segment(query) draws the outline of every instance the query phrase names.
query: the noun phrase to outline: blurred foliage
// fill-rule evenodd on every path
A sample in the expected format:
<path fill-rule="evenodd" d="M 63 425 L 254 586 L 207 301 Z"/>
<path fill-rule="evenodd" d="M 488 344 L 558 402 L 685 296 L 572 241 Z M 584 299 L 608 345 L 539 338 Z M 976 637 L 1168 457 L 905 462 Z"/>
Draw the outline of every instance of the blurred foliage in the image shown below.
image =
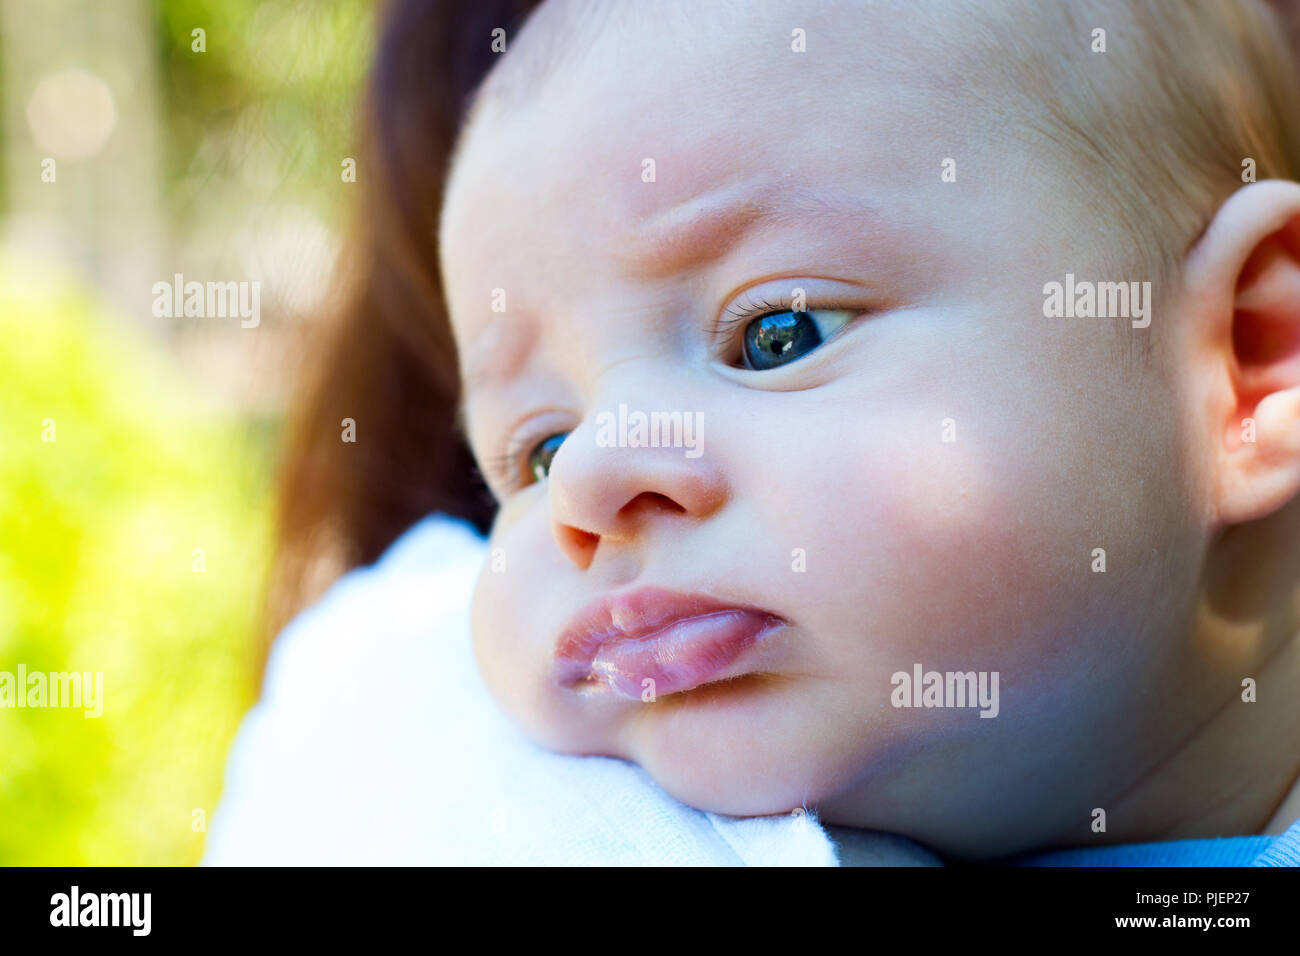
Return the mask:
<path fill-rule="evenodd" d="M 89 719 L 79 709 L 0 709 L 0 864 L 184 864 L 199 860 L 204 834 L 191 828 L 194 808 L 213 813 L 228 745 L 256 690 L 256 623 L 269 543 L 265 498 L 266 452 L 240 423 L 200 402 L 155 342 L 127 323 L 99 314 L 91 296 L 59 279 L 0 261 L 0 486 L 0 671 L 103 671 L 103 716 Z M 202 549 L 205 571 L 196 572 L 194 549 Z"/>
<path fill-rule="evenodd" d="M 88 719 L 80 709 L 0 708 L 0 864 L 96 865 L 185 864 L 200 860 L 205 833 L 192 828 L 195 809 L 214 814 L 229 744 L 254 697 L 263 654 L 259 616 L 270 549 L 270 470 L 279 421 L 242 416 L 182 371 L 162 329 L 149 330 L 107 309 L 103 291 L 29 261 L 18 264 L 0 255 L 0 672 L 103 671 L 104 715 Z M 140 28 L 150 30 L 163 172 L 157 187 L 165 222 L 154 223 L 169 253 L 164 278 L 181 269 L 245 278 L 239 259 L 268 224 L 293 252 L 312 232 L 288 223 L 339 227 L 351 190 L 340 183 L 340 161 L 355 154 L 360 91 L 372 52 L 373 0 L 159 0 Z M 194 29 L 205 30 L 205 52 L 192 50 Z M 56 441 L 41 440 L 47 418 L 54 421 Z M 194 571 L 195 549 L 202 549 L 206 571 Z M 68 259 L 74 268 L 96 260 L 88 255 Z M 185 330 L 224 335 L 219 325 Z"/>
<path fill-rule="evenodd" d="M 329 222 L 340 214 L 340 162 L 346 156 L 355 156 L 360 91 L 371 56 L 373 2 L 358 0 L 162 0 L 158 44 L 161 95 L 166 131 L 170 211 L 178 222 L 221 221 L 235 192 L 243 203 L 268 197 L 310 205 Z M 206 53 L 196 54 L 192 50 L 194 29 L 205 30 Z"/>

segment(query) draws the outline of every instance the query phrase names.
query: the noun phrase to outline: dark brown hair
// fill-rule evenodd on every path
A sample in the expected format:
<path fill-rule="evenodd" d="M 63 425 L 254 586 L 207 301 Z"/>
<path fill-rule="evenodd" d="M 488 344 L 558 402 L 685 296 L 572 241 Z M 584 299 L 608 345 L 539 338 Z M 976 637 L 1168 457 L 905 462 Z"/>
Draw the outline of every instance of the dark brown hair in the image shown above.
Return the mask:
<path fill-rule="evenodd" d="M 427 513 L 440 512 L 466 520 L 485 532 L 496 510 L 454 420 L 460 386 L 455 349 L 440 284 L 437 226 L 451 150 L 471 96 L 495 62 L 492 31 L 500 27 L 511 37 L 541 0 L 391 0 L 383 14 L 365 106 L 357 181 L 363 197 L 337 280 L 337 310 L 315 329 L 287 426 L 277 490 L 277 541 L 269 584 L 266 619 L 269 638 L 343 570 L 373 562 L 401 532 Z M 355 442 L 342 441 L 344 418 L 355 422 Z"/>

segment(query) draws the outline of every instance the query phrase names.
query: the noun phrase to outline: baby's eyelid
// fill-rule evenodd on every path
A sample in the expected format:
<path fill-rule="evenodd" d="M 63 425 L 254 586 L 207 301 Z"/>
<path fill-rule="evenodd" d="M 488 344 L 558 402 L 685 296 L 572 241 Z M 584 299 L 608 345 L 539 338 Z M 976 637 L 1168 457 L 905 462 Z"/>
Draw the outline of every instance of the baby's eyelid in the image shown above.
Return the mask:
<path fill-rule="evenodd" d="M 821 339 L 814 347 L 784 364 L 791 364 L 802 356 L 818 350 L 829 341 L 837 337 L 857 318 L 873 310 L 862 306 L 843 308 L 800 302 L 801 308 L 794 308 L 796 303 L 776 304 L 763 300 L 764 306 L 746 314 L 733 313 L 730 317 L 721 319 L 714 328 L 714 340 L 712 347 L 718 356 L 729 364 L 738 357 L 743 364 L 735 367 L 758 371 L 771 371 L 772 367 L 761 369 L 752 368 L 746 355 L 745 331 L 751 323 L 776 315 L 789 314 L 800 314 L 808 316 L 816 327 Z M 822 316 L 836 316 L 828 328 Z"/>
<path fill-rule="evenodd" d="M 488 460 L 491 467 L 490 478 L 502 486 L 508 494 L 537 482 L 529 463 L 533 455 L 545 442 L 558 435 L 567 436 L 570 430 L 549 425 L 525 430 L 507 441 L 504 452 Z"/>
<path fill-rule="evenodd" d="M 546 403 L 518 410 L 499 431 L 495 428 L 484 431 L 482 438 L 482 454 L 478 459 L 482 473 L 486 479 L 511 492 L 531 482 L 522 480 L 524 459 L 539 443 L 556 434 L 566 434 L 574 428 L 574 412 L 567 402 Z"/>
<path fill-rule="evenodd" d="M 742 294 L 724 309 L 723 313 L 706 329 L 716 346 L 721 347 L 728 343 L 738 327 L 743 328 L 744 324 L 762 316 L 789 310 L 794 298 L 792 293 L 789 305 L 778 295 L 778 302 L 770 302 L 766 296 L 756 300 L 747 292 Z"/>
<path fill-rule="evenodd" d="M 856 295 L 840 289 L 811 294 L 799 281 L 795 281 L 787 288 L 763 291 L 745 290 L 738 294 L 719 316 L 706 330 L 715 349 L 725 349 L 733 340 L 738 329 L 743 329 L 748 322 L 773 314 L 786 312 L 819 313 L 851 313 L 855 316 L 872 310 L 861 302 L 861 286 Z"/>
<path fill-rule="evenodd" d="M 516 473 L 519 462 L 518 454 L 513 443 L 507 445 L 507 449 L 503 454 L 494 455 L 483 460 L 483 472 L 488 481 L 501 487 L 508 492 L 514 490 L 514 486 L 518 483 L 518 478 Z"/>

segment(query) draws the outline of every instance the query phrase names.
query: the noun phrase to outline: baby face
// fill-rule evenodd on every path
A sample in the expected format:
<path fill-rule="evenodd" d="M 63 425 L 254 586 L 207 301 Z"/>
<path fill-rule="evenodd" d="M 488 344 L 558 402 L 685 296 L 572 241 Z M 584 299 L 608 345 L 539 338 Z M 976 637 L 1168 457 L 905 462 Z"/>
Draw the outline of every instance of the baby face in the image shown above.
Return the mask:
<path fill-rule="evenodd" d="M 908 834 L 945 849 L 1026 845 L 1081 817 L 1142 761 L 1144 726 L 1186 717 L 1176 692 L 1202 530 L 1191 514 L 1196 487 L 1176 377 L 1129 354 L 1133 331 L 1105 318 L 1044 318 L 1044 284 L 1066 278 L 1140 279 L 1104 271 L 1115 256 L 1097 213 L 1068 189 L 1069 176 L 978 76 L 952 17 L 902 5 L 739 4 L 725 17 L 629 9 L 579 41 L 549 3 L 518 42 L 546 40 L 559 58 L 540 86 L 507 102 L 487 101 L 467 132 L 446 197 L 441 233 L 448 300 L 466 381 L 465 412 L 470 441 L 502 505 L 474 599 L 474 642 L 483 677 L 501 706 L 536 741 L 565 753 L 618 755 L 641 765 L 673 796 L 707 810 L 751 816 L 819 803 L 824 819 Z M 972 707 L 897 707 L 898 681 L 916 669 L 998 674 L 996 717 Z"/>

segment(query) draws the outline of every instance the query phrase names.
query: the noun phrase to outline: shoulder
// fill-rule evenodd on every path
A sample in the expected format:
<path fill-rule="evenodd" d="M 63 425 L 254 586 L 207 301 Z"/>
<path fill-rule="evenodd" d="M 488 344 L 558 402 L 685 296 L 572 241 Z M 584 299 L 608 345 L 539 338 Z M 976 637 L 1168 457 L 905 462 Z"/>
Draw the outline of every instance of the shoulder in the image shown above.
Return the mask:
<path fill-rule="evenodd" d="M 374 565 L 349 572 L 283 630 L 271 650 L 261 697 L 242 723 L 227 762 L 224 791 L 208 839 L 204 863 L 352 863 L 408 860 L 421 849 L 410 840 L 410 828 L 424 811 L 418 794 L 442 783 L 420 754 L 431 755 L 441 740 L 439 729 L 462 714 L 476 682 L 469 632 L 469 600 L 487 545 L 466 523 L 430 515 L 403 534 Z"/>

